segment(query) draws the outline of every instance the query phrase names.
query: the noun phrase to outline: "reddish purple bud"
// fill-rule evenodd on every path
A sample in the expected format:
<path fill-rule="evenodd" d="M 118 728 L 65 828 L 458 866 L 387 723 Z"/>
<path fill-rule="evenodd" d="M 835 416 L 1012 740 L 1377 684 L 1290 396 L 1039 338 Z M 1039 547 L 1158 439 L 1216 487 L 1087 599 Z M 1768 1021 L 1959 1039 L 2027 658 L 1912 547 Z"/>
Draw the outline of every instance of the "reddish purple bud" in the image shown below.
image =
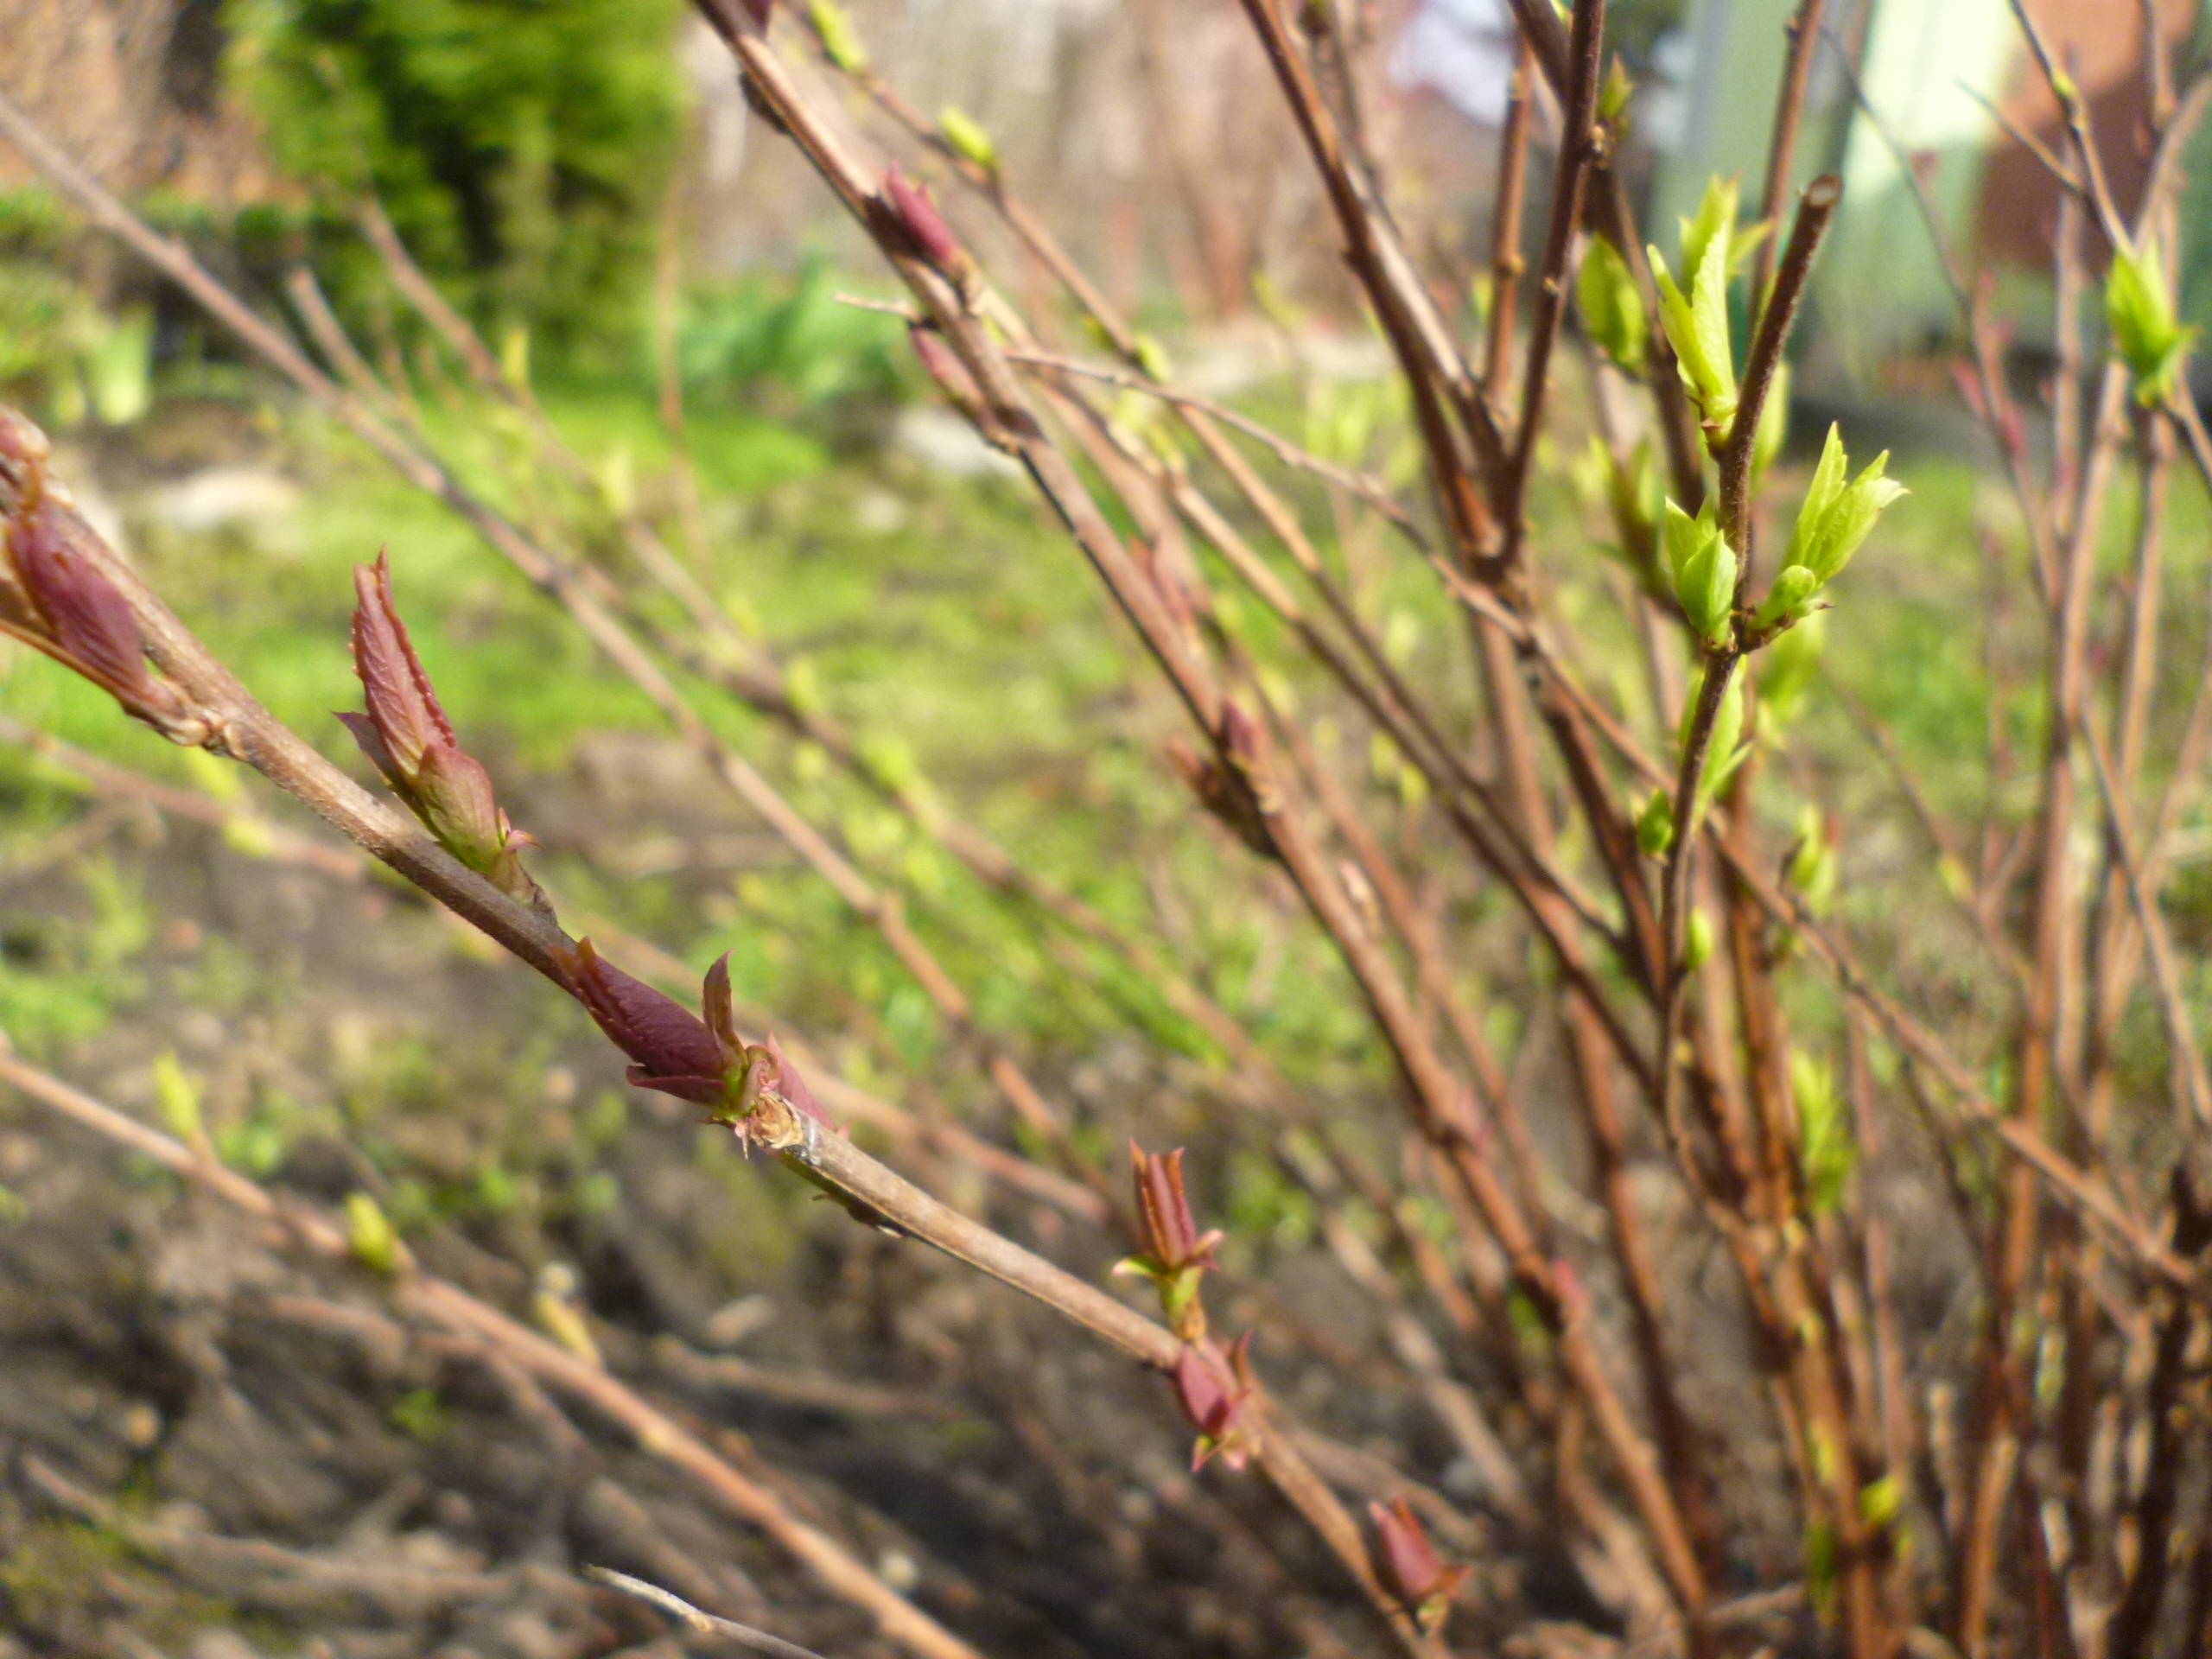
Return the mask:
<path fill-rule="evenodd" d="M 1554 1297 L 1565 1314 L 1570 1317 L 1578 1316 L 1587 1310 L 1587 1293 L 1572 1263 L 1561 1257 L 1552 1262 L 1552 1287 Z"/>
<path fill-rule="evenodd" d="M 546 908 L 543 894 L 521 866 L 519 853 L 531 839 L 517 833 L 496 802 L 488 772 L 460 747 L 396 608 L 391 588 L 387 557 L 381 550 L 374 567 L 355 567 L 356 605 L 352 621 L 352 646 L 368 712 L 338 715 L 387 782 L 449 852 L 511 896 L 542 909 Z"/>
<path fill-rule="evenodd" d="M 708 1024 L 661 992 L 632 977 L 600 957 L 587 938 L 561 959 L 575 995 L 606 1035 L 635 1063 L 626 1073 L 632 1085 L 671 1094 L 702 1105 L 717 1106 L 725 1100 L 726 1056 Z"/>
<path fill-rule="evenodd" d="M 765 33 L 770 26 L 777 0 L 740 0 L 743 9 L 757 28 Z"/>
<path fill-rule="evenodd" d="M 934 202 L 925 185 L 908 181 L 894 162 L 887 168 L 882 194 L 893 219 L 903 232 L 913 251 L 942 273 L 957 278 L 966 268 L 966 256 Z"/>
<path fill-rule="evenodd" d="M 504 849 L 507 829 L 496 802 L 487 772 L 474 758 L 450 744 L 435 744 L 421 752 L 414 779 L 413 797 L 423 819 L 438 838 L 474 867 L 487 863 Z"/>
<path fill-rule="evenodd" d="M 1400 1495 L 1389 1504 L 1370 1503 L 1370 1514 L 1376 1529 L 1371 1553 L 1376 1572 L 1386 1588 L 1411 1611 L 1423 1629 L 1432 1630 L 1440 1625 L 1448 1611 L 1450 1599 L 1469 1573 L 1465 1567 L 1446 1567 L 1441 1561 L 1405 1496 Z"/>
<path fill-rule="evenodd" d="M 111 582 L 66 541 L 59 516 L 48 501 L 40 498 L 8 524 L 7 547 L 15 571 L 61 659 L 136 710 L 151 706 L 157 687 L 144 663 L 143 641 L 128 601 Z"/>
<path fill-rule="evenodd" d="M 735 1030 L 728 967 L 728 956 L 726 951 L 711 964 L 702 982 L 702 1014 L 725 1058 L 741 1054 L 745 1046 Z"/>
<path fill-rule="evenodd" d="M 1222 714 L 1222 747 L 1230 760 L 1247 772 L 1252 772 L 1264 761 L 1269 750 L 1265 728 L 1233 700 L 1224 699 Z"/>
<path fill-rule="evenodd" d="M 1217 1229 L 1199 1234 L 1185 1193 L 1182 1172 L 1183 1149 L 1178 1148 L 1165 1155 L 1147 1154 L 1132 1141 L 1130 1148 L 1143 1249 L 1151 1266 L 1162 1274 L 1172 1274 L 1190 1268 L 1210 1268 L 1215 1265 L 1213 1252 L 1224 1236 Z"/>
<path fill-rule="evenodd" d="M 1199 755 L 1179 740 L 1171 739 L 1167 747 L 1168 760 L 1204 809 L 1224 824 L 1248 849 L 1266 858 L 1278 856 L 1259 798 L 1245 772 Z"/>
<path fill-rule="evenodd" d="M 455 734 L 437 700 L 397 612 L 391 594 L 387 555 L 381 550 L 374 567 L 355 567 L 357 601 L 352 622 L 352 645 L 357 671 L 364 689 L 368 719 L 380 741 L 381 755 L 364 740 L 362 747 L 397 785 L 410 789 L 425 751 L 435 746 L 458 747 Z M 353 719 L 346 722 L 361 737 Z"/>
<path fill-rule="evenodd" d="M 1250 1336 L 1241 1338 L 1230 1355 L 1231 1375 L 1224 1377 L 1218 1359 L 1196 1344 L 1185 1344 L 1169 1377 L 1179 1408 L 1198 1434 L 1192 1464 L 1194 1471 L 1217 1454 L 1231 1469 L 1242 1471 L 1254 1449 L 1240 1420 L 1241 1410 L 1252 1391 L 1247 1357 Z"/>
<path fill-rule="evenodd" d="M 910 325 L 910 338 L 918 360 L 935 384 L 954 404 L 966 413 L 977 410 L 982 403 L 981 393 L 968 367 L 935 329 L 918 324 Z"/>

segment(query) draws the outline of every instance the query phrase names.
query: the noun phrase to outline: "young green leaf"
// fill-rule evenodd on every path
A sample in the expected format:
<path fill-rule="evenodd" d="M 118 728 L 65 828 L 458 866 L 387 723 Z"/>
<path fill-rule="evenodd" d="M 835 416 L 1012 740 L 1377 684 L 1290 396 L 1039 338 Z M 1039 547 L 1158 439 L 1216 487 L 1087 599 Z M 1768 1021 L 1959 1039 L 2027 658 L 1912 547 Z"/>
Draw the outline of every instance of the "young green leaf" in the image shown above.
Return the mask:
<path fill-rule="evenodd" d="M 1815 592 L 1834 580 L 1869 535 L 1882 512 L 1907 490 L 1885 476 L 1889 452 L 1884 451 L 1847 486 L 1842 481 L 1848 461 L 1837 429 L 1832 426 L 1792 536 L 1783 564 L 1806 568 L 1815 580 Z"/>
<path fill-rule="evenodd" d="M 1687 294 L 1678 286 L 1656 246 L 1648 249 L 1660 294 L 1661 323 L 1675 352 L 1685 389 L 1698 406 L 1711 442 L 1722 442 L 1732 420 L 1738 399 L 1726 311 L 1726 245 L 1717 238 L 1707 244 L 1699 265 L 1688 268 L 1691 287 Z"/>
<path fill-rule="evenodd" d="M 1713 925 L 1702 907 L 1692 907 L 1686 919 L 1682 968 L 1685 973 L 1695 973 L 1711 958 L 1714 943 Z"/>
<path fill-rule="evenodd" d="M 1694 218 L 1677 220 L 1680 227 L 1680 250 L 1685 270 L 1694 275 L 1702 269 L 1708 249 L 1717 242 L 1726 251 L 1734 240 L 1739 195 L 1739 182 L 1733 178 L 1724 179 L 1716 175 L 1709 179 Z"/>
<path fill-rule="evenodd" d="M 1584 327 L 1592 342 L 1618 366 L 1630 373 L 1640 370 L 1644 359 L 1649 327 L 1642 301 L 1624 257 L 1604 236 L 1591 237 L 1579 276 L 1577 294 Z"/>
<path fill-rule="evenodd" d="M 1000 156 L 989 134 L 980 124 L 957 105 L 947 105 L 939 112 L 939 133 L 957 153 L 988 174 L 996 175 L 1000 168 Z"/>
<path fill-rule="evenodd" d="M 1610 124 L 1618 123 L 1625 113 L 1637 85 L 1618 54 L 1612 59 L 1599 92 L 1599 111 L 1601 119 Z"/>
<path fill-rule="evenodd" d="M 357 1190 L 347 1194 L 344 1206 L 349 1255 L 362 1266 L 383 1276 L 391 1277 L 399 1270 L 399 1237 L 387 1217 L 370 1193 Z"/>
<path fill-rule="evenodd" d="M 1754 617 L 1754 628 L 1763 631 L 1775 627 L 1786 619 L 1795 619 L 1818 588 L 1820 582 L 1813 571 L 1802 565 L 1790 565 L 1777 574 L 1767 596 Z"/>
<path fill-rule="evenodd" d="M 1648 857 L 1662 857 L 1672 845 L 1674 832 L 1672 802 L 1664 789 L 1655 789 L 1636 817 L 1634 828 L 1639 849 Z"/>
<path fill-rule="evenodd" d="M 1792 1050 L 1789 1058 L 1790 1082 L 1798 1115 L 1800 1166 L 1809 1209 L 1815 1217 L 1831 1215 L 1840 1207 L 1850 1177 L 1856 1166 L 1858 1150 L 1842 1101 L 1828 1066 L 1800 1051 Z"/>
<path fill-rule="evenodd" d="M 1722 537 L 1709 511 L 1692 520 L 1671 500 L 1666 505 L 1665 545 L 1675 595 L 1694 632 L 1707 644 L 1717 646 L 1726 639 L 1731 620 L 1738 566 L 1736 556 Z"/>
<path fill-rule="evenodd" d="M 870 65 L 867 52 L 846 11 L 833 0 L 810 0 L 809 17 L 821 44 L 824 54 L 836 67 L 848 74 L 864 74 Z"/>
<path fill-rule="evenodd" d="M 1808 909 L 1816 917 L 1824 914 L 1833 897 L 1838 876 L 1838 858 L 1823 816 L 1817 807 L 1808 803 L 1801 810 L 1796 823 L 1797 837 L 1787 870 L 1789 883 L 1797 889 Z"/>
<path fill-rule="evenodd" d="M 2116 251 L 2107 282 L 2107 314 L 2114 350 L 2133 372 L 2137 401 L 2147 408 L 2168 401 L 2177 390 L 2183 368 L 2198 330 L 2177 322 L 2157 243 L 2147 238 L 2139 249 Z"/>

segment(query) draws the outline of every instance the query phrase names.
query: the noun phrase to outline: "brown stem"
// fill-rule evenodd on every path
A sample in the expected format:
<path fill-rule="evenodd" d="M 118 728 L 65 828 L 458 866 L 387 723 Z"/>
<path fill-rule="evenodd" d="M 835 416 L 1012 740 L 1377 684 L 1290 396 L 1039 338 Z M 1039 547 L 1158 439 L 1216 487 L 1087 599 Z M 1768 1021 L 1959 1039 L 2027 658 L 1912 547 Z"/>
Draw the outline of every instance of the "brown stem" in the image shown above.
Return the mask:
<path fill-rule="evenodd" d="M 2145 1414 L 2150 1437 L 2144 1484 L 2132 1516 L 2138 1541 L 2138 1562 L 2106 1633 L 2106 1652 L 2113 1659 L 2134 1659 L 2149 1650 L 2175 1553 L 2169 1546 L 2185 1465 L 2182 1445 L 2197 1414 L 2183 1402 L 2183 1392 L 2189 1381 L 2188 1350 L 2203 1312 L 2189 1299 L 2168 1293 L 2157 1320 L 2156 1355 L 2146 1393 Z M 2187 1173 L 2177 1166 L 2173 1181 L 2171 1244 L 2179 1254 L 2194 1258 L 2212 1245 L 2212 1215 L 2197 1207 Z"/>
<path fill-rule="evenodd" d="M 1493 196 L 1491 282 L 1483 391 L 1494 408 L 1503 408 L 1512 393 L 1512 353 L 1520 280 L 1525 266 L 1521 244 L 1535 101 L 1530 80 L 1535 70 L 1533 50 L 1516 28 L 1515 64 L 1509 86 Z"/>
<path fill-rule="evenodd" d="M 1278 0 L 1242 0 L 1324 181 L 1347 247 L 1347 256 L 1395 351 L 1407 381 L 1455 545 L 1464 560 L 1478 556 L 1490 538 L 1492 513 L 1463 460 L 1447 410 L 1458 410 L 1493 501 L 1499 499 L 1505 459 L 1503 440 L 1463 361 L 1367 181 L 1344 151 L 1336 125 L 1280 11 Z"/>
<path fill-rule="evenodd" d="M 1761 204 L 1761 219 L 1777 228 L 1791 188 L 1797 143 L 1802 127 L 1809 73 L 1819 43 L 1826 0 L 1801 0 L 1786 27 L 1790 43 L 1770 142 Z M 1775 239 L 1771 232 L 1757 251 L 1752 286 L 1755 305 L 1763 306 L 1773 275 Z"/>
<path fill-rule="evenodd" d="M 1751 548 L 1747 532 L 1752 454 L 1764 404 L 1770 392 L 1817 249 L 1840 200 L 1841 181 L 1827 174 L 1806 187 L 1771 294 L 1764 303 L 1743 378 L 1738 404 L 1728 438 L 1718 455 L 1719 486 L 1717 517 L 1723 533 L 1739 555 L 1739 595 L 1750 577 Z"/>
<path fill-rule="evenodd" d="M 1505 540 L 1497 561 L 1509 579 L 1518 579 L 1526 539 L 1526 496 L 1531 464 L 1553 377 L 1550 362 L 1567 302 L 1568 271 L 1589 175 L 1603 156 L 1605 137 L 1595 121 L 1601 68 L 1605 0 L 1576 0 L 1569 46 L 1572 79 L 1562 109 L 1562 130 L 1544 255 L 1540 269 L 1521 410 L 1495 508 Z"/>

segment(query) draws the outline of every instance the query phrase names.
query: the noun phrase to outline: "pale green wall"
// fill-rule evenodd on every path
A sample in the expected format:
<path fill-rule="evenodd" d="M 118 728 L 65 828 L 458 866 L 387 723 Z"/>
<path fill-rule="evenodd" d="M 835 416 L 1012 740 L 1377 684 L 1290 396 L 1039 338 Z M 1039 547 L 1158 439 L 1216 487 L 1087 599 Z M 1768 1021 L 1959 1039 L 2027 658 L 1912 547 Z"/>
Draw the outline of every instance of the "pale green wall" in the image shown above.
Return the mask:
<path fill-rule="evenodd" d="M 1815 285 L 1816 325 L 1828 365 L 1863 378 L 1887 353 L 1948 327 L 1952 308 L 1925 232 L 1891 153 L 1867 121 L 1853 117 L 1847 85 L 1815 67 L 1815 100 L 1797 154 L 1798 182 L 1839 165 L 1847 184 L 1843 206 Z M 1939 155 L 1934 192 L 1954 237 L 1966 233 L 1992 122 L 1968 89 L 1999 97 L 2017 47 L 2006 0 L 1877 0 L 1860 69 L 1868 99 L 1906 149 Z M 1672 248 L 1675 218 L 1689 212 L 1712 173 L 1740 175 L 1747 196 L 1759 188 L 1786 50 L 1786 26 L 1796 0 L 1693 0 L 1687 25 L 1697 47 L 1681 149 L 1662 166 L 1649 224 L 1663 248 Z"/>

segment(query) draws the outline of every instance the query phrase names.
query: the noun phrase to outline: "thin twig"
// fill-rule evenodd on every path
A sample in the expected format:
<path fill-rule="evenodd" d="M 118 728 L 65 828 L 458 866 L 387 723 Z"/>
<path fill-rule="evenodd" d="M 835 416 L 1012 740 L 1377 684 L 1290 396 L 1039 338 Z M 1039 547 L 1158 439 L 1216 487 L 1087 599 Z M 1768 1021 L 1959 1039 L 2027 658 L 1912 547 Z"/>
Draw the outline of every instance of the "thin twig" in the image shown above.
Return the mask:
<path fill-rule="evenodd" d="M 775 1659 L 822 1659 L 812 1650 L 747 1624 L 702 1611 L 667 1590 L 627 1574 L 598 1566 L 586 1565 L 581 1570 L 583 1576 L 658 1609 L 696 1633 L 721 1637 L 749 1649 L 773 1656 Z"/>

